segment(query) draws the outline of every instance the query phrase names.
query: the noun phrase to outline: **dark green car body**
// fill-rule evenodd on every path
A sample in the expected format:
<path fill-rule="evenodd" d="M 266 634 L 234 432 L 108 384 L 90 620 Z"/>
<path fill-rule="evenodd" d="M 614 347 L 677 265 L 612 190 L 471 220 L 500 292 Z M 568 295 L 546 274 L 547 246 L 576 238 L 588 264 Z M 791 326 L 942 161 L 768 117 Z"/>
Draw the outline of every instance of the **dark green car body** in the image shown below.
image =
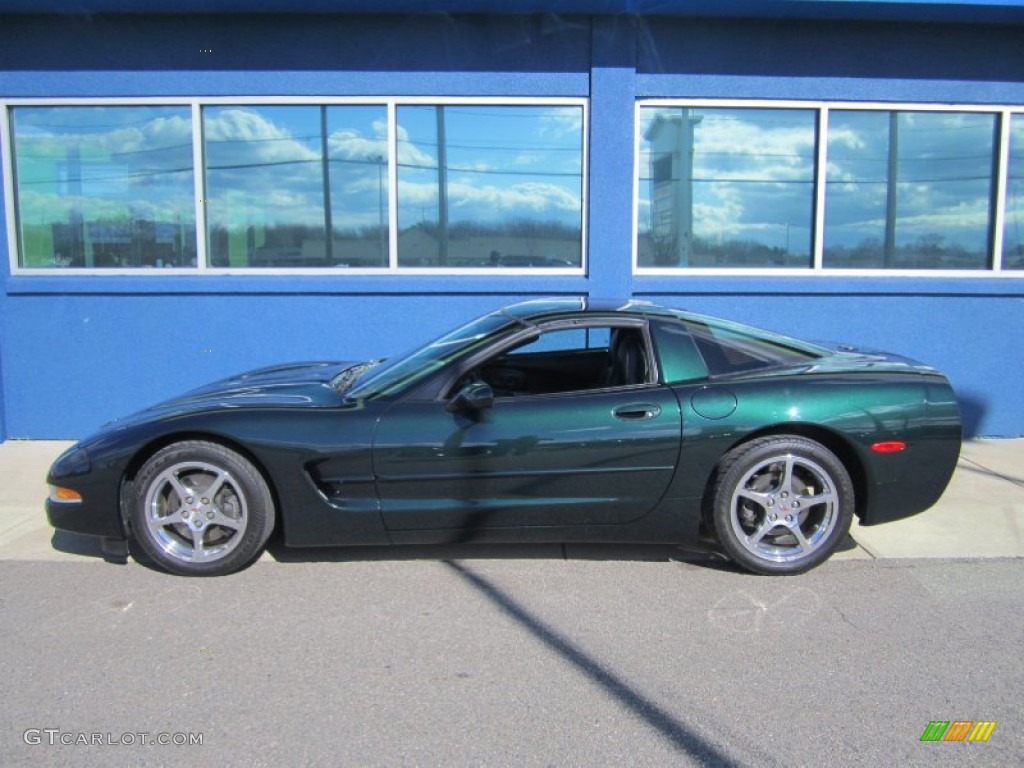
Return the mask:
<path fill-rule="evenodd" d="M 894 355 L 820 346 L 702 316 L 639 302 L 556 299 L 520 303 L 493 313 L 408 356 L 378 364 L 309 363 L 265 369 L 223 381 L 112 424 L 73 447 L 54 463 L 48 481 L 79 496 L 70 500 L 52 494 L 46 509 L 55 528 L 101 537 L 116 550 L 131 534 L 126 502 L 142 466 L 162 448 L 189 440 L 218 444 L 246 458 L 267 482 L 284 544 L 295 547 L 476 541 L 669 542 L 715 544 L 708 509 L 722 459 L 737 447 L 769 435 L 795 436 L 827 448 L 845 467 L 853 487 L 856 513 L 862 524 L 883 523 L 921 512 L 936 502 L 948 484 L 959 455 L 961 428 L 955 395 L 947 379 L 933 368 Z M 616 372 L 610 338 L 630 337 L 632 372 Z M 538 339 L 584 339 L 578 346 L 532 350 Z"/>

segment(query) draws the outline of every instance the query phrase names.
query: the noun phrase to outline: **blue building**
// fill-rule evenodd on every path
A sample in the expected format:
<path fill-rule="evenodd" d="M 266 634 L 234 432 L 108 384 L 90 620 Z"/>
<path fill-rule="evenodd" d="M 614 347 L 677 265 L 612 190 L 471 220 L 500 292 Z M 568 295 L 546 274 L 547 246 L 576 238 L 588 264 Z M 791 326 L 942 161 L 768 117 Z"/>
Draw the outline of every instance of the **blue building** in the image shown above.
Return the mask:
<path fill-rule="evenodd" d="M 0 438 L 78 437 L 112 418 L 212 379 L 270 363 L 309 359 L 359 359 L 395 353 L 504 302 L 544 295 L 633 296 L 717 314 L 811 339 L 834 339 L 909 354 L 946 370 L 957 388 L 970 434 L 1024 435 L 1024 6 L 1016 0 L 426 0 L 187 0 L 134 3 L 127 0 L 0 0 L 0 132 L 3 230 L 0 243 Z"/>

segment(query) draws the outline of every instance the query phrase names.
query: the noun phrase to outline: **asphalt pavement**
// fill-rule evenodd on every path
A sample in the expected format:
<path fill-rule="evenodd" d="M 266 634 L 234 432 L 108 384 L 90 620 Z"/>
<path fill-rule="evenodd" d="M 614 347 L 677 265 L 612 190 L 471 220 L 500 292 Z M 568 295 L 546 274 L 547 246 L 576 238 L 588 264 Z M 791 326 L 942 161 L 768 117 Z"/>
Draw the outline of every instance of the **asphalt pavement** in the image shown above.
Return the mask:
<path fill-rule="evenodd" d="M 997 766 L 1018 765 L 1024 752 L 1024 689 L 1019 647 L 1024 630 L 1024 476 L 1024 441 L 973 441 L 967 444 L 953 483 L 938 506 L 908 521 L 853 531 L 852 540 L 829 563 L 797 578 L 758 577 L 668 546 L 484 546 L 349 548 L 291 551 L 274 548 L 247 571 L 214 580 L 168 576 L 142 564 L 108 565 L 88 539 L 52 533 L 42 513 L 45 468 L 67 443 L 10 442 L 0 445 L 0 675 L 0 765 L 433 766 Z M 921 741 L 924 734 L 945 723 L 993 723 L 987 741 Z"/>

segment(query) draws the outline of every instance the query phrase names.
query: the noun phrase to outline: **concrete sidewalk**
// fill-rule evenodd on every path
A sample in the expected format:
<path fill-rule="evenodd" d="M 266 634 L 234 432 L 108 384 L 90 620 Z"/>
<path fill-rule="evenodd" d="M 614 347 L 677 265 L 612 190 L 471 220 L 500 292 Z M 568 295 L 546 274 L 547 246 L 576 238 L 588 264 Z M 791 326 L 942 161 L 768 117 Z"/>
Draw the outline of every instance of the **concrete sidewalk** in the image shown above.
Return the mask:
<path fill-rule="evenodd" d="M 971 440 L 964 444 L 958 467 L 950 486 L 938 504 L 926 512 L 905 520 L 873 527 L 854 526 L 851 532 L 855 544 L 837 553 L 836 558 L 945 558 L 1024 557 L 1024 439 L 1012 440 Z M 43 503 L 47 494 L 46 473 L 51 462 L 71 443 L 64 441 L 10 441 L 0 444 L 0 560 L 79 560 L 100 557 L 98 542 L 86 537 L 54 533 L 46 521 Z"/>

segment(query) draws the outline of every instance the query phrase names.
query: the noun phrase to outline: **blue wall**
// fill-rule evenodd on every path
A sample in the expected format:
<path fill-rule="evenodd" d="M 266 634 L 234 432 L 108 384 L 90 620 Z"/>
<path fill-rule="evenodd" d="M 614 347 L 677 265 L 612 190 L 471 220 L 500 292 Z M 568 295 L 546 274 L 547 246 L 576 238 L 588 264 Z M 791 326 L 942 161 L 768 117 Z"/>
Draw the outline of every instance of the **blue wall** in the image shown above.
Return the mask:
<path fill-rule="evenodd" d="M 590 101 L 588 276 L 331 276 L 11 277 L 6 238 L 0 236 L 0 428 L 9 437 L 60 438 L 81 436 L 109 419 L 217 377 L 269 363 L 305 359 L 358 359 L 395 353 L 474 315 L 519 298 L 553 294 L 634 295 L 735 318 L 813 339 L 837 339 L 907 353 L 947 370 L 961 394 L 969 428 L 977 435 L 1024 436 L 1024 354 L 1024 281 L 1010 278 L 856 277 L 639 277 L 631 275 L 634 102 L 643 97 L 758 98 L 1024 104 L 1024 58 L 1019 51 L 1024 27 L 851 22 L 528 16 L 435 16 L 404 17 L 128 16 L 8 17 L 0 20 L 0 97 L 274 95 L 586 96 Z M 198 52 L 212 47 L 216 61 Z"/>

